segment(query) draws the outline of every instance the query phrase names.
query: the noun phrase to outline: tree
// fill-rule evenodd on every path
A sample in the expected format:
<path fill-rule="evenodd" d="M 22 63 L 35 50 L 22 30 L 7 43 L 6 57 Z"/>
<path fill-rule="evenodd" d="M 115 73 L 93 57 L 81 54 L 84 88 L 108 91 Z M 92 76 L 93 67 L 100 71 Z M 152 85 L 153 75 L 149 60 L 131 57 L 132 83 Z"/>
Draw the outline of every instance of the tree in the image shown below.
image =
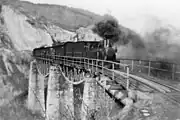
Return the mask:
<path fill-rule="evenodd" d="M 109 39 L 111 43 L 112 42 L 113 43 L 118 41 L 120 37 L 121 31 L 120 31 L 118 23 L 116 19 L 112 18 L 110 19 L 108 18 L 107 20 L 103 20 L 99 22 L 96 24 L 94 25 L 96 26 L 92 29 L 94 33 L 98 34 L 100 36 L 104 39 Z"/>

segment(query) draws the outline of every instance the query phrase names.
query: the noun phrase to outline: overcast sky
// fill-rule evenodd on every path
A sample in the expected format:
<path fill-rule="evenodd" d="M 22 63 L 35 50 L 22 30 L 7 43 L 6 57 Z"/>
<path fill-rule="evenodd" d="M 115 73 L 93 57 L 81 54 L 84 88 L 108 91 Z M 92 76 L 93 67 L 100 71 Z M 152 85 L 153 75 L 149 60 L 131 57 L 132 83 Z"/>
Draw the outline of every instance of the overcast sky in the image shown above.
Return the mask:
<path fill-rule="evenodd" d="M 138 21 L 133 19 L 136 18 L 138 18 L 140 16 L 149 15 L 153 15 L 159 17 L 159 18 L 169 22 L 174 25 L 180 27 L 180 0 L 27 0 L 25 1 L 30 1 L 36 3 L 45 3 L 54 4 L 65 5 L 78 8 L 86 9 L 91 11 L 102 15 L 106 13 L 110 13 L 118 19 L 120 23 L 124 24 L 128 26 L 132 25 L 133 21 Z M 140 20 L 138 24 L 142 24 Z"/>

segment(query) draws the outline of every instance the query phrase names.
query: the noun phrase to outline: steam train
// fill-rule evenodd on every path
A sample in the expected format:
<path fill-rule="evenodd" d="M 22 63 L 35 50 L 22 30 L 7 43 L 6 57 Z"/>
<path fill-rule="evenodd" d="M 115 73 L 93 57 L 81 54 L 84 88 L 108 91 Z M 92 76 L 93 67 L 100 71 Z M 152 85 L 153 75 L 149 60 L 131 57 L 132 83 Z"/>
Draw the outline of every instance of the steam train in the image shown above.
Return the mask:
<path fill-rule="evenodd" d="M 59 44 L 60 45 L 56 45 L 49 47 L 45 47 L 35 48 L 33 51 L 33 56 L 36 57 L 43 57 L 56 55 L 63 56 L 81 57 L 91 58 L 105 60 L 114 61 L 115 63 L 116 59 L 116 50 L 112 48 L 112 44 L 111 46 L 107 41 L 79 41 L 77 42 L 67 42 Z"/>

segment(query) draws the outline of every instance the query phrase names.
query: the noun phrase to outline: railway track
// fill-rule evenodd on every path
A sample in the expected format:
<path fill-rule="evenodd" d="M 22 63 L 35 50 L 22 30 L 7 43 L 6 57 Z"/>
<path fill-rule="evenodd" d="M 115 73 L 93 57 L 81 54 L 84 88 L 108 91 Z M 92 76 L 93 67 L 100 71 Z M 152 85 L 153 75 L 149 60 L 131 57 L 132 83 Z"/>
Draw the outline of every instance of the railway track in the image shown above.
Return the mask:
<path fill-rule="evenodd" d="M 155 83 L 165 87 L 169 89 L 171 91 L 166 91 L 165 93 L 163 92 L 160 93 L 164 95 L 164 97 L 165 97 L 169 100 L 176 104 L 180 106 L 180 89 L 177 88 L 173 86 L 162 83 L 160 81 L 156 81 L 151 78 L 148 76 L 143 76 L 143 78 L 147 79 L 147 80 Z M 155 89 L 153 90 L 158 92 L 160 92 Z M 146 88 L 148 88 L 147 86 Z M 151 89 L 152 91 L 152 88 Z"/>
<path fill-rule="evenodd" d="M 167 85 L 163 83 L 161 83 L 151 79 L 147 79 L 150 81 L 165 87 L 169 89 L 171 91 L 164 93 L 165 92 L 160 92 L 165 98 L 166 98 L 179 106 L 180 106 L 180 89 L 176 88 L 173 86 Z M 155 92 L 159 92 L 157 89 L 152 88 L 152 87 L 145 84 L 141 82 L 139 82 L 134 79 L 130 77 L 130 84 L 129 88 L 132 89 L 134 89 L 139 90 L 143 92 L 148 92 L 152 93 Z M 115 77 L 114 82 L 115 80 L 117 84 L 120 84 L 124 86 L 125 87 L 127 83 L 126 84 L 126 80 L 125 75 L 123 78 L 121 75 L 115 74 Z M 106 70 L 104 72 L 105 75 L 109 76 L 113 73 L 111 73 Z"/>
<path fill-rule="evenodd" d="M 152 77 L 145 75 L 140 75 L 137 73 L 133 73 L 136 75 L 140 77 L 142 77 L 148 79 L 148 80 L 156 83 L 164 86 L 167 87 L 173 91 L 178 92 L 180 92 L 180 89 L 174 86 L 173 86 L 160 82 L 160 80 L 156 81 L 156 78 L 152 78 Z"/>
<path fill-rule="evenodd" d="M 148 80 L 161 85 L 166 87 L 171 90 L 169 91 L 171 92 L 162 93 L 164 96 L 175 103 L 177 103 L 180 107 L 180 89 L 174 86 L 173 86 L 160 82 L 160 80 L 157 81 L 151 77 L 146 75 L 138 75 L 138 73 L 135 73 L 135 75 L 148 79 Z"/>

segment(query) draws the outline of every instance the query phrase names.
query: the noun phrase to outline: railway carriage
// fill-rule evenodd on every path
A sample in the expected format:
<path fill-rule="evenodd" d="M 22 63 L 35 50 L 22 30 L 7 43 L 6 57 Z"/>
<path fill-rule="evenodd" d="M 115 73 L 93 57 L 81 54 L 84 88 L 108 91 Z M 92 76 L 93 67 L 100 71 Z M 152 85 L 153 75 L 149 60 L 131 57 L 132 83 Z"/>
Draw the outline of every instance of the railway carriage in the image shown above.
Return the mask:
<path fill-rule="evenodd" d="M 65 56 L 64 43 L 61 43 L 63 44 L 53 46 L 53 47 L 55 51 L 55 55 L 61 56 Z"/>
<path fill-rule="evenodd" d="M 86 50 L 84 46 L 84 42 L 82 41 L 80 42 L 78 42 L 74 43 L 73 48 L 73 54 L 74 52 L 73 56 L 78 57 L 86 57 Z M 68 47 L 68 46 L 67 45 L 67 47 Z"/>
<path fill-rule="evenodd" d="M 64 55 L 67 56 L 74 56 L 74 49 L 73 45 L 74 47 L 74 42 L 66 42 L 64 45 Z"/>
<path fill-rule="evenodd" d="M 50 47 L 45 47 L 35 48 L 33 51 L 33 55 L 37 57 L 46 57 L 56 59 L 55 55 L 62 56 L 82 57 L 84 57 L 98 59 L 105 59 L 105 56 L 108 56 L 107 52 L 104 47 L 103 43 L 100 41 L 79 41 L 77 42 L 68 42 L 57 45 Z M 115 52 L 112 52 L 110 53 L 115 55 Z M 114 61 L 113 57 L 112 60 L 113 61 Z"/>

